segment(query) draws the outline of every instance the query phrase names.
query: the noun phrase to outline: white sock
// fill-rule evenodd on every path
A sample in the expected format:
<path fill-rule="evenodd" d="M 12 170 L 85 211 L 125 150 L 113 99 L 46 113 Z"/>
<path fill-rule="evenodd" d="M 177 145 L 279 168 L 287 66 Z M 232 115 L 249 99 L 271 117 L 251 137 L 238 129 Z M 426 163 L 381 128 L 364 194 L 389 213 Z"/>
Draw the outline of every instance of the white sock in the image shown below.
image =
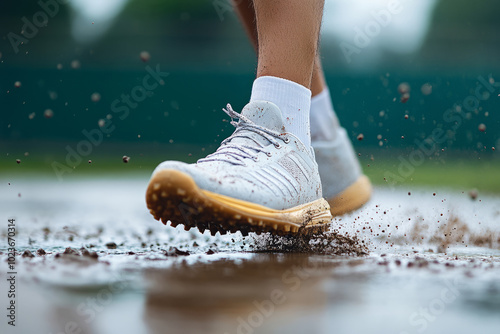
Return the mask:
<path fill-rule="evenodd" d="M 335 140 L 340 126 L 332 104 L 329 89 L 325 88 L 322 92 L 311 98 L 310 118 L 311 134 L 312 141 L 328 141 Z"/>
<path fill-rule="evenodd" d="M 278 106 L 282 113 L 286 132 L 290 132 L 299 138 L 308 149 L 311 144 L 309 115 L 311 102 L 311 91 L 305 87 L 297 83 L 281 78 L 269 76 L 264 76 L 256 79 L 253 84 L 250 102 L 259 100 L 271 102 Z"/>

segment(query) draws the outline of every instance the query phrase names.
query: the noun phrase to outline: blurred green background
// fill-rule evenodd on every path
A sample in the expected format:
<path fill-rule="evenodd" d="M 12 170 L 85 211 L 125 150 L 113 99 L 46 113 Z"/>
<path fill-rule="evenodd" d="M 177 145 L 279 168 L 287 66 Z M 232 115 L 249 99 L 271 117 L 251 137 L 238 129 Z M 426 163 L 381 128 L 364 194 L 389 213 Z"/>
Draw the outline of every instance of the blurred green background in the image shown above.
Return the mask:
<path fill-rule="evenodd" d="M 13 48 L 12 33 L 22 37 L 23 17 L 32 23 L 44 17 L 36 14 L 44 10 L 37 1 L 11 0 L 0 2 L 1 41 L 0 50 L 0 171 L 4 175 L 41 173 L 55 179 L 54 162 L 63 178 L 84 175 L 106 175 L 135 171 L 149 174 L 158 162 L 168 159 L 193 161 L 213 151 L 232 130 L 221 108 L 230 102 L 238 110 L 248 102 L 256 64 L 254 52 L 227 0 L 126 0 L 114 18 L 100 16 L 74 4 L 58 4 L 57 12 L 34 31 L 24 31 L 34 36 Z M 340 46 L 342 42 L 354 43 L 333 33 L 324 32 L 322 39 L 322 55 L 327 79 L 339 119 L 350 135 L 367 174 L 378 184 L 421 184 L 500 192 L 500 161 L 496 147 L 500 145 L 500 71 L 499 0 L 437 0 L 429 16 L 429 24 L 421 46 L 411 52 L 401 53 L 382 47 L 363 50 L 347 61 Z M 113 106 L 115 100 L 141 86 L 147 72 L 146 65 L 168 73 L 163 85 L 159 85 L 134 107 L 130 107 L 126 117 Z M 436 129 L 442 129 L 447 138 L 424 154 L 423 162 L 411 163 L 419 146 Z M 81 145 L 87 139 L 83 131 L 102 134 L 102 124 L 111 130 L 88 148 Z M 398 86 L 405 81 L 411 88 L 409 101 L 402 104 Z M 85 153 L 68 158 L 68 152 L 80 150 Z M 132 157 L 128 165 L 121 162 L 124 155 Z M 81 6 L 92 6 L 93 1 L 79 1 Z M 52 118 L 43 117 L 48 108 L 53 112 Z M 144 50 L 150 55 L 150 59 L 140 59 Z M 333 18 L 325 14 L 324 22 Z M 356 140 L 363 133 L 363 140 Z"/>

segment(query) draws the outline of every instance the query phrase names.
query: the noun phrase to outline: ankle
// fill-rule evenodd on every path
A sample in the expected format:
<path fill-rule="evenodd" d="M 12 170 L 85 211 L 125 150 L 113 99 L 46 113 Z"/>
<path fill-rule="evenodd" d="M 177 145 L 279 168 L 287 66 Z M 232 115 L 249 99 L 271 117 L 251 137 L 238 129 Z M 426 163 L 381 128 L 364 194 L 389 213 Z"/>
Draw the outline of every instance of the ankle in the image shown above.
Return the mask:
<path fill-rule="evenodd" d="M 309 113 L 311 102 L 311 91 L 307 88 L 294 82 L 281 78 L 269 76 L 264 76 L 256 79 L 253 84 L 252 93 L 250 102 L 259 100 L 271 102 L 277 105 L 281 112 L 283 119 L 285 131 L 293 134 L 299 138 L 307 148 L 311 145 Z"/>

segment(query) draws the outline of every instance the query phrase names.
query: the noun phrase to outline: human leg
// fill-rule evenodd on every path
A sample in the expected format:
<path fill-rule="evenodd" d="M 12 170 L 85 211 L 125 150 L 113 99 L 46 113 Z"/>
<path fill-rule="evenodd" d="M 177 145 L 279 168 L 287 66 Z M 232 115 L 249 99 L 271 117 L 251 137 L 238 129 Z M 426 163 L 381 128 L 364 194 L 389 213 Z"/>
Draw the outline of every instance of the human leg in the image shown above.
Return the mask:
<path fill-rule="evenodd" d="M 239 115 L 228 105 L 225 111 L 231 118 L 240 120 L 231 123 L 236 129 L 230 137 L 223 141 L 217 151 L 191 165 L 174 161 L 161 163 L 154 172 L 146 193 L 147 206 L 155 218 L 166 223 L 169 219 L 173 225 L 184 224 L 185 228 L 197 227 L 202 232 L 208 228 L 212 234 L 239 231 L 243 233 L 269 231 L 276 234 L 297 233 L 303 229 L 316 231 L 325 229 L 331 218 L 329 206 L 322 196 L 320 179 L 310 144 L 309 129 L 310 88 L 322 13 L 323 0 L 280 0 L 272 1 L 256 0 L 254 4 L 256 12 L 259 56 L 258 77 L 254 83 L 251 101 Z M 296 21 L 295 26 L 289 22 Z"/>
<path fill-rule="evenodd" d="M 371 185 L 368 179 L 363 174 L 349 138 L 345 130 L 340 125 L 336 114 L 333 108 L 329 91 L 327 87 L 318 51 L 316 52 L 310 88 L 312 93 L 312 97 L 310 109 L 310 132 L 322 182 L 323 194 L 330 203 L 332 214 L 337 215 L 343 214 L 359 208 L 369 200 L 371 193 Z M 234 6 L 256 51 L 260 55 L 256 14 L 253 0 L 234 0 Z M 265 91 L 273 91 L 266 87 Z"/>

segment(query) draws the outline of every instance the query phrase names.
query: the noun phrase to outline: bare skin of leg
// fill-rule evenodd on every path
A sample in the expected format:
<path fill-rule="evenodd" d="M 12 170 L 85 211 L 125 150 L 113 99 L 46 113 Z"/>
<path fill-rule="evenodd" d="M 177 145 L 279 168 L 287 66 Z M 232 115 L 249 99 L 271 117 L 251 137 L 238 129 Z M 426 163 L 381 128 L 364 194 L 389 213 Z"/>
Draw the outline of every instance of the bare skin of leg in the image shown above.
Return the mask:
<path fill-rule="evenodd" d="M 323 12 L 324 0 L 254 0 L 253 4 L 255 11 L 258 45 L 258 56 L 257 77 L 266 76 L 273 76 L 290 80 L 309 88 L 311 87 L 312 75 L 318 46 L 319 34 Z"/>
<path fill-rule="evenodd" d="M 313 97 L 322 92 L 326 85 L 319 55 L 317 48 L 319 36 L 319 31 L 323 6 L 324 1 L 312 0 L 292 1 L 289 7 L 287 1 L 273 1 L 257 0 L 246 0 L 233 0 L 234 6 L 250 40 L 259 56 L 259 65 L 257 76 L 266 75 L 272 75 L 288 79 L 299 83 L 311 89 Z M 270 48 L 273 50 L 273 41 L 278 39 L 281 43 L 280 48 L 283 48 L 283 43 L 287 47 L 293 49 L 299 49 L 301 46 L 297 44 L 283 40 L 287 34 L 295 34 L 297 30 L 303 30 L 303 23 L 296 25 L 295 22 L 308 22 L 302 14 L 304 10 L 311 10 L 310 16 L 316 16 L 313 22 L 319 24 L 309 28 L 309 33 L 310 43 L 306 43 L 310 49 L 313 41 L 315 45 L 314 62 L 312 69 L 312 76 L 309 84 L 304 84 L 307 83 L 307 79 L 304 75 L 296 74 L 292 76 L 300 79 L 292 79 L 278 74 L 261 74 L 266 73 L 265 66 L 269 66 L 269 61 L 277 62 L 282 65 L 279 69 L 274 69 L 280 73 L 288 72 L 296 66 L 293 62 L 293 57 L 291 57 L 292 65 L 288 65 L 290 62 L 283 63 L 279 58 L 280 54 L 271 54 L 270 60 L 265 53 L 262 60 L 259 44 L 263 47 L 268 44 L 266 51 Z M 275 20 L 275 25 L 279 26 L 283 21 L 288 23 L 280 29 L 280 33 L 272 41 L 260 42 L 259 37 L 255 4 L 268 13 L 267 17 L 261 18 L 259 22 L 265 26 L 261 28 L 261 34 L 269 34 L 266 31 L 269 20 Z M 298 8 L 298 13 L 295 13 L 293 17 L 299 17 L 295 20 L 288 17 L 291 5 Z M 302 72 L 309 73 L 309 61 L 305 65 L 296 72 Z M 273 7 L 281 15 L 273 15 L 269 7 Z M 260 3 L 264 3 L 267 8 L 262 7 Z M 304 57 L 304 55 L 293 56 L 296 57 Z M 289 31 L 289 26 L 294 29 Z M 288 10 L 282 11 L 283 7 Z M 259 69 L 264 70 L 260 73 Z M 303 80 L 304 83 L 298 81 Z"/>

